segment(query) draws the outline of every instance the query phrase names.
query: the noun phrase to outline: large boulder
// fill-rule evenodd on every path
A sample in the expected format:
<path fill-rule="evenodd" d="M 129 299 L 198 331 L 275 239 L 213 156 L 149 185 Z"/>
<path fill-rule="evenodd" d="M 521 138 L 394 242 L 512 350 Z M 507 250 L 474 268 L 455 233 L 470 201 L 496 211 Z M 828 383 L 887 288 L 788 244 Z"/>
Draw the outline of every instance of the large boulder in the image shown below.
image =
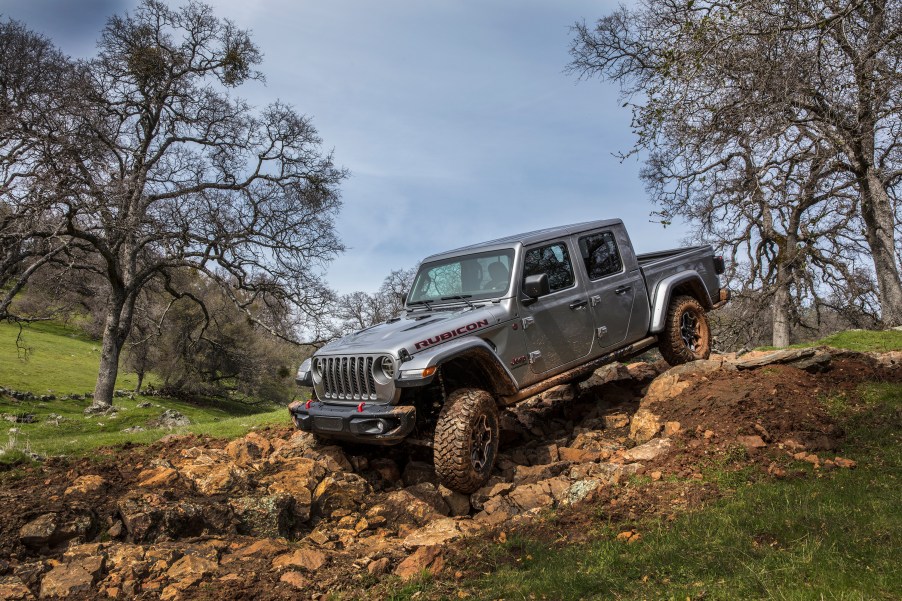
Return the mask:
<path fill-rule="evenodd" d="M 168 500 L 158 494 L 140 491 L 132 491 L 119 499 L 116 506 L 129 535 L 135 543 L 152 542 L 161 537 L 176 538 L 214 532 L 230 532 L 234 530 L 232 514 L 227 505 L 217 503 L 202 506 L 183 500 Z"/>
<path fill-rule="evenodd" d="M 629 438 L 637 442 L 644 443 L 653 438 L 662 430 L 664 425 L 661 417 L 646 407 L 640 407 L 633 416 L 631 420 Z"/>
<path fill-rule="evenodd" d="M 264 460 L 269 457 L 272 452 L 272 445 L 269 440 L 254 432 L 251 432 L 242 438 L 234 440 L 227 445 L 225 450 L 235 463 L 243 467 L 246 467 Z"/>
<path fill-rule="evenodd" d="M 238 520 L 238 533 L 259 537 L 273 538 L 288 535 L 293 525 L 292 512 L 292 507 L 294 503 L 293 496 L 283 493 L 261 496 L 247 496 L 230 499 L 229 504 Z"/>
<path fill-rule="evenodd" d="M 628 462 L 651 461 L 669 452 L 672 445 L 670 438 L 656 438 L 628 450 L 623 453 L 623 459 Z"/>
<path fill-rule="evenodd" d="M 319 516 L 330 516 L 338 510 L 353 510 L 362 505 L 369 491 L 369 485 L 363 478 L 355 474 L 339 473 L 325 477 L 317 486 L 313 495 L 313 505 Z"/>

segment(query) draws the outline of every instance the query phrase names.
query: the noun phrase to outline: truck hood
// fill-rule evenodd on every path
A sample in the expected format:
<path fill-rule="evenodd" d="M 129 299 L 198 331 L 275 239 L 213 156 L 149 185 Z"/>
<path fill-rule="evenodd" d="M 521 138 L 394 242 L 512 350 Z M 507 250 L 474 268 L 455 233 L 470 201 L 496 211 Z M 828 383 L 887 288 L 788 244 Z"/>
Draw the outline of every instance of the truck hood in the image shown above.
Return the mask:
<path fill-rule="evenodd" d="M 496 303 L 473 308 L 467 307 L 456 309 L 408 312 L 375 326 L 361 330 L 329 343 L 316 352 L 317 355 L 388 353 L 395 357 L 399 357 L 403 348 L 412 355 L 418 352 L 459 337 L 475 334 L 500 322 L 503 311 Z"/>

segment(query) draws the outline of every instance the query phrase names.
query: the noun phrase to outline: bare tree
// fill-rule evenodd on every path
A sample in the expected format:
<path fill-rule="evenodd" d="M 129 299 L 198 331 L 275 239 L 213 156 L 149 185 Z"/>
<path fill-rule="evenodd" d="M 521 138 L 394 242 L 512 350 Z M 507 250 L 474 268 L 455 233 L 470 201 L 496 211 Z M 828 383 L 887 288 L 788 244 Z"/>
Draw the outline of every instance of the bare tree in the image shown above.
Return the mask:
<path fill-rule="evenodd" d="M 332 332 L 332 336 L 339 336 L 355 330 L 366 328 L 383 322 L 397 315 L 403 310 L 406 299 L 416 273 L 416 268 L 405 270 L 394 270 L 386 277 L 378 290 L 374 293 L 359 291 L 339 296 L 335 303 L 335 313 L 336 321 Z"/>
<path fill-rule="evenodd" d="M 856 192 L 855 215 L 859 219 L 877 280 L 882 319 L 886 325 L 902 324 L 902 284 L 894 237 L 897 227 L 896 192 L 902 174 L 900 151 L 902 140 L 902 3 L 898 0 L 755 0 L 740 2 L 645 0 L 635 9 L 620 8 L 593 25 L 576 25 L 570 69 L 582 76 L 598 76 L 617 81 L 633 114 L 633 127 L 639 137 L 633 151 L 650 150 L 655 160 L 673 160 L 670 172 L 682 175 L 693 172 L 700 182 L 706 165 L 726 156 L 743 137 L 782 136 L 790 127 L 817 141 L 826 179 L 847 178 Z M 672 149 L 682 144 L 691 152 L 673 157 Z M 665 180 L 661 189 L 679 187 L 678 180 Z M 692 213 L 679 207 L 673 212 Z"/>
<path fill-rule="evenodd" d="M 68 262 L 71 267 L 102 275 L 107 299 L 101 359 L 93 403 L 100 408 L 110 406 L 121 350 L 131 330 L 140 292 L 153 280 L 175 282 L 174 273 L 188 269 L 216 284 L 247 317 L 267 326 L 258 307 L 291 305 L 307 321 L 319 319 L 328 293 L 321 276 L 322 267 L 342 248 L 332 224 L 340 203 L 338 186 L 347 173 L 334 165 L 309 119 L 279 101 L 258 112 L 229 91 L 244 82 L 264 79 L 256 69 L 262 56 L 247 32 L 215 16 L 210 6 L 192 1 L 176 10 L 157 0 L 144 0 L 134 13 L 110 18 L 102 33 L 95 59 L 74 64 L 55 52 L 51 62 L 62 64 L 70 82 L 66 87 L 52 87 L 46 94 L 58 100 L 54 111 L 33 115 L 14 106 L 9 109 L 16 127 L 9 128 L 8 143 L 29 148 L 29 152 L 0 158 L 8 175 L 2 201 L 12 216 L 4 231 L 13 231 L 23 249 L 45 245 L 28 269 L 41 260 Z M 43 101 L 24 89 L 22 96 L 37 107 Z M 20 36 L 34 40 L 35 36 L 12 24 Z M 189 292 L 169 287 L 175 296 Z"/>

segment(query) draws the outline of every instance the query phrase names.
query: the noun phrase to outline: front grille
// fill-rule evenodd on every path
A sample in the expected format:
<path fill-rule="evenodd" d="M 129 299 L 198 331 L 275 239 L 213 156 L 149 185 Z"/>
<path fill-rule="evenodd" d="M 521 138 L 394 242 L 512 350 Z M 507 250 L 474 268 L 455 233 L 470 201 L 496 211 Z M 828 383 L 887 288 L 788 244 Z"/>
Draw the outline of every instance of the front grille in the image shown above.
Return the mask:
<path fill-rule="evenodd" d="M 343 357 L 326 357 L 317 359 L 321 368 L 320 372 L 323 386 L 323 398 L 333 400 L 349 400 L 372 401 L 377 399 L 376 383 L 372 372 L 374 357 L 368 356 L 345 356 Z"/>

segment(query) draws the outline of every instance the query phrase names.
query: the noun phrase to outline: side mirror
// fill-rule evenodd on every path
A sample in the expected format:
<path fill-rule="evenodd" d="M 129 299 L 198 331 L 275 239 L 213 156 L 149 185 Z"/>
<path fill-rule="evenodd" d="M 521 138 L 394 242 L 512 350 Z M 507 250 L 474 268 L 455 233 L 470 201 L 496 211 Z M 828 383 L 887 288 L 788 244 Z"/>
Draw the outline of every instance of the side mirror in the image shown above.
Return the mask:
<path fill-rule="evenodd" d="M 525 295 L 534 300 L 550 293 L 550 288 L 548 276 L 546 273 L 542 273 L 528 276 L 524 279 L 523 290 Z"/>

